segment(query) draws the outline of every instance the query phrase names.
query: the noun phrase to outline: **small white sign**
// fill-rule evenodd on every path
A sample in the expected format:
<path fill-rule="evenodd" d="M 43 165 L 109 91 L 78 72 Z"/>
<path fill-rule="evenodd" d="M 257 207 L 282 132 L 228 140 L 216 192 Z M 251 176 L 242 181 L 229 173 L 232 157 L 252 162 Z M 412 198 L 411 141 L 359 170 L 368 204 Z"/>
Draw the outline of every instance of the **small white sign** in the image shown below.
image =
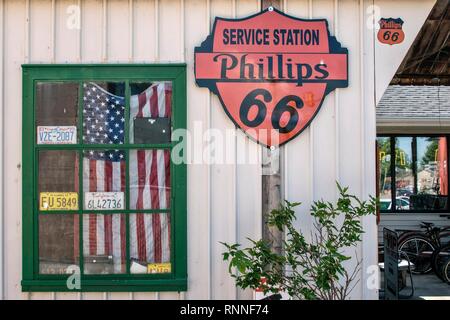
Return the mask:
<path fill-rule="evenodd" d="M 76 126 L 37 126 L 37 144 L 76 144 L 77 140 L 77 130 Z"/>
<path fill-rule="evenodd" d="M 124 209 L 124 192 L 86 192 L 84 195 L 84 210 L 120 210 Z"/>

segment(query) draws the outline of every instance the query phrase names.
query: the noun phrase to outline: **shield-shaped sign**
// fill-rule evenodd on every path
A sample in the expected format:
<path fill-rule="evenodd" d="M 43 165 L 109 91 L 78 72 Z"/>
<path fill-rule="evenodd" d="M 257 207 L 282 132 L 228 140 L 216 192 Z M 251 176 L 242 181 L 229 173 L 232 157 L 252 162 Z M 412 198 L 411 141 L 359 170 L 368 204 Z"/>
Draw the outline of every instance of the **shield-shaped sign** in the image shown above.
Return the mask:
<path fill-rule="evenodd" d="M 197 84 L 202 87 L 207 87 L 218 96 L 225 111 L 232 121 L 250 137 L 263 145 L 270 147 L 284 144 L 298 135 L 310 124 L 319 110 L 326 95 L 336 88 L 348 87 L 348 53 L 328 31 L 328 25 L 326 19 L 305 20 L 286 15 L 275 9 L 269 8 L 259 13 L 243 19 L 216 18 L 212 32 L 200 47 L 195 47 L 195 75 Z"/>
<path fill-rule="evenodd" d="M 391 45 L 398 44 L 404 41 L 405 36 L 404 32 L 402 28 L 404 21 L 400 18 L 381 18 L 379 22 L 380 28 L 377 34 L 377 37 L 380 42 Z"/>

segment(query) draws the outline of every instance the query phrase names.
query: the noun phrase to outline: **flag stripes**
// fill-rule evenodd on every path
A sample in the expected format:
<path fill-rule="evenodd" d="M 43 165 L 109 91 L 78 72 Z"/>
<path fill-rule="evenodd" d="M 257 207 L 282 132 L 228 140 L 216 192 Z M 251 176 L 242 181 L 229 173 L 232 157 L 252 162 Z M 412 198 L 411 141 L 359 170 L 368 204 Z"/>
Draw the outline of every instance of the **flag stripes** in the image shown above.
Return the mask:
<path fill-rule="evenodd" d="M 130 209 L 142 210 L 149 209 L 170 209 L 171 186 L 170 169 L 170 150 L 129 150 L 129 175 Z M 100 214 L 90 213 L 83 216 L 83 246 L 84 256 L 106 255 L 112 257 L 115 273 L 125 273 L 126 257 L 126 214 Z M 170 262 L 170 213 L 136 213 L 129 216 L 130 258 L 144 264 Z M 113 160 L 96 156 L 83 156 L 83 192 L 126 192 L 125 179 L 126 169 L 125 159 L 117 159 L 122 154 L 115 152 Z M 133 122 L 135 118 L 144 117 L 171 117 L 171 106 L 172 92 L 171 83 L 164 82 L 153 84 L 141 94 L 130 96 L 130 142 L 133 142 Z"/>

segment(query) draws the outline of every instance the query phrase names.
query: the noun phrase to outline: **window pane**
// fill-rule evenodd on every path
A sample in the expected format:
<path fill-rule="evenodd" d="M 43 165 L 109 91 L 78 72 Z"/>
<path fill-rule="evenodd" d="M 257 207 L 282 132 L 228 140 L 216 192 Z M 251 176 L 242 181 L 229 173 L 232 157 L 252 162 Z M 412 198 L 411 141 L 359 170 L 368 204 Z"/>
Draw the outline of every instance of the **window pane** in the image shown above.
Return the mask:
<path fill-rule="evenodd" d="M 447 207 L 448 184 L 447 169 L 447 143 L 445 137 L 417 137 L 417 186 L 418 194 L 411 197 L 411 204 L 414 209 L 419 210 L 423 209 L 428 210 L 441 210 Z"/>
<path fill-rule="evenodd" d="M 63 150 L 55 151 L 39 151 L 39 175 L 38 179 L 39 203 L 40 210 L 78 210 L 78 159 L 76 151 L 69 151 Z"/>
<path fill-rule="evenodd" d="M 126 272 L 126 219 L 124 214 L 83 214 L 83 244 L 84 274 L 114 274 Z"/>
<path fill-rule="evenodd" d="M 83 142 L 87 144 L 124 144 L 125 119 L 125 87 L 124 83 L 105 82 L 90 82 L 83 84 Z"/>
<path fill-rule="evenodd" d="M 391 148 L 390 137 L 378 137 L 377 140 L 379 149 L 379 153 L 378 158 L 380 171 L 379 172 L 380 176 L 378 177 L 379 181 L 380 195 L 379 193 L 380 203 L 380 210 L 387 210 L 391 209 L 391 204 L 392 200 L 391 195 L 391 153 Z"/>
<path fill-rule="evenodd" d="M 172 104 L 172 86 L 171 82 L 145 82 L 140 83 L 132 83 L 130 86 L 131 95 L 130 100 L 130 143 L 144 144 L 167 143 L 171 142 L 171 126 Z"/>
<path fill-rule="evenodd" d="M 65 144 L 76 143 L 77 139 L 76 129 L 77 123 L 78 97 L 79 83 L 65 82 L 40 82 L 36 84 L 36 93 L 35 112 L 37 131 L 37 144 Z"/>
<path fill-rule="evenodd" d="M 396 148 L 395 153 L 395 170 L 396 174 L 395 178 L 396 192 L 396 210 L 410 210 L 410 197 L 414 191 L 414 178 L 412 162 L 412 145 L 413 137 L 398 137 L 394 139 Z"/>
<path fill-rule="evenodd" d="M 171 183 L 170 172 L 170 150 L 130 150 L 129 172 L 130 192 L 130 209 L 165 209 L 170 208 Z"/>
<path fill-rule="evenodd" d="M 126 154 L 124 150 L 91 150 L 83 152 L 83 181 L 84 203 L 83 208 L 89 210 L 119 210 L 125 208 L 125 170 L 126 166 L 125 161 Z"/>
<path fill-rule="evenodd" d="M 163 273 L 170 272 L 170 267 L 171 237 L 170 232 L 171 228 L 170 221 L 170 215 L 162 213 L 160 214 L 130 214 L 130 241 L 131 273 Z"/>
<path fill-rule="evenodd" d="M 75 214 L 47 214 L 39 216 L 39 272 L 42 274 L 65 274 L 69 266 L 79 264 L 79 216 Z"/>

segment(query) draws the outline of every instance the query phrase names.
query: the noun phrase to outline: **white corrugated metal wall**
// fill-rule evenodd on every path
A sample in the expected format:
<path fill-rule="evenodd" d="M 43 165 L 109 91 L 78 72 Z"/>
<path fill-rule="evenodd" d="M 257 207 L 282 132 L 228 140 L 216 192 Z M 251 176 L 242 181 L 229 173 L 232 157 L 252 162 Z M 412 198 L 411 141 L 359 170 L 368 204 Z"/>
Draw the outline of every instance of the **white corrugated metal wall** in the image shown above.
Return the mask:
<path fill-rule="evenodd" d="M 196 87 L 193 76 L 193 48 L 201 43 L 209 33 L 215 16 L 242 17 L 260 10 L 260 0 L 0 0 L 0 43 L 1 75 L 0 92 L 2 135 L 0 142 L 2 171 L 1 201 L 2 211 L 0 280 L 2 297 L 10 299 L 218 299 L 252 298 L 252 292 L 236 289 L 221 258 L 222 248 L 218 241 L 246 243 L 245 237 L 259 237 L 261 233 L 261 165 L 197 164 L 188 166 L 188 257 L 189 291 L 184 293 L 23 293 L 20 288 L 21 272 L 21 137 L 22 133 L 21 100 L 21 63 L 154 62 L 188 62 L 188 127 L 192 130 L 198 120 L 204 128 L 226 129 L 235 127 L 223 111 L 217 98 L 204 89 Z M 410 18 L 412 29 L 409 37 L 414 37 L 432 5 L 434 1 L 401 1 L 333 0 L 284 0 L 282 9 L 289 14 L 305 18 L 328 18 L 330 30 L 349 51 L 349 87 L 334 92 L 327 97 L 317 118 L 305 132 L 282 148 L 284 193 L 286 198 L 304 203 L 298 211 L 299 225 L 306 231 L 312 222 L 306 211 L 312 201 L 321 198 L 332 200 L 336 199 L 335 180 L 350 186 L 352 192 L 365 197 L 374 193 L 375 170 L 374 159 L 375 121 L 375 82 L 378 92 L 383 92 L 413 39 L 407 38 L 404 44 L 394 48 L 395 54 L 375 43 L 372 26 L 377 21 L 371 16 L 374 3 L 379 5 L 387 16 L 400 16 Z M 364 259 L 363 270 L 376 262 L 376 231 L 375 218 L 364 219 L 365 231 L 363 247 L 358 248 L 358 256 Z M 244 152 L 256 151 L 259 147 L 238 130 L 237 137 L 231 141 L 234 152 L 227 155 L 233 159 Z M 376 298 L 376 292 L 365 287 L 367 273 L 363 272 L 362 280 L 353 293 L 353 298 Z M 81 11 L 80 28 L 72 28 L 69 24 L 78 7 Z M 382 58 L 382 65 L 375 65 L 375 53 Z M 200 153 L 204 150 L 199 145 L 193 152 Z"/>

